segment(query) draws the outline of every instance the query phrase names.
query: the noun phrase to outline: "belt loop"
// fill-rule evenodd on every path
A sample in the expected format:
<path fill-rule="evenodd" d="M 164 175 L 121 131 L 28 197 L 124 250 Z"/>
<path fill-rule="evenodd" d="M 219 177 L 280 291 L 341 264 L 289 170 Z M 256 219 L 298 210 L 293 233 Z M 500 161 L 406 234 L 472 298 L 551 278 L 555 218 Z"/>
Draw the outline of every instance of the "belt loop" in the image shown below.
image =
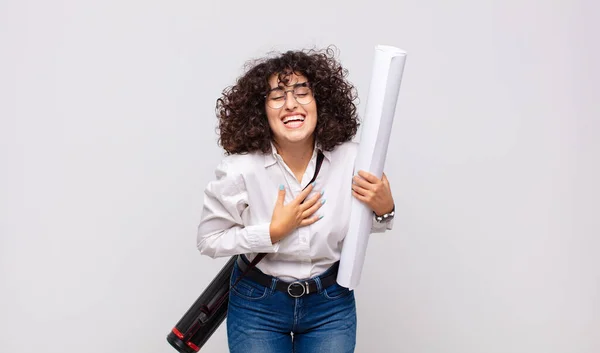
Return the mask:
<path fill-rule="evenodd" d="M 270 293 L 271 295 L 275 292 L 278 279 L 276 277 L 272 277 L 271 285 L 270 289 Z"/>
<path fill-rule="evenodd" d="M 322 286 L 321 280 L 319 276 L 318 276 L 314 278 L 315 283 L 317 287 L 317 293 L 321 293 L 323 289 Z"/>

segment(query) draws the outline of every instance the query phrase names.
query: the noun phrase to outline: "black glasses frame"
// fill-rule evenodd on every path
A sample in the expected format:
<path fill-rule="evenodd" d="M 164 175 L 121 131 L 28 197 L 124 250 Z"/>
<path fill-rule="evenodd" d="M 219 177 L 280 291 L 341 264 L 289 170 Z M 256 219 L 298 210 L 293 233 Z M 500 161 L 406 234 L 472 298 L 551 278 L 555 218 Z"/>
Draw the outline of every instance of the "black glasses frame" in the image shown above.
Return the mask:
<path fill-rule="evenodd" d="M 277 108 L 270 107 L 273 109 L 280 109 L 285 105 L 285 101 L 287 101 L 287 93 L 292 91 L 292 95 L 298 104 L 305 105 L 309 104 L 314 101 L 315 97 L 313 87 L 314 86 L 307 81 L 303 82 L 294 84 L 292 89 L 290 89 L 286 90 L 279 86 L 271 89 L 264 95 L 264 97 L 268 105 L 268 97 L 270 93 L 276 90 L 280 90 L 283 91 L 284 95 L 284 103 L 281 107 Z M 299 87 L 305 87 L 309 89 L 312 96 L 312 100 L 309 102 L 304 104 L 299 102 L 297 96 L 296 98 L 295 90 Z"/>

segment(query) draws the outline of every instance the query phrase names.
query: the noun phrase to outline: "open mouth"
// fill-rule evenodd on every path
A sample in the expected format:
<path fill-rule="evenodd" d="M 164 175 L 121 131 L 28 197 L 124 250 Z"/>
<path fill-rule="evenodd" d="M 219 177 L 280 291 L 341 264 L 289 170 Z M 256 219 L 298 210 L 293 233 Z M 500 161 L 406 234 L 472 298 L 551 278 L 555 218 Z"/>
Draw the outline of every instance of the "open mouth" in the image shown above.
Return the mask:
<path fill-rule="evenodd" d="M 299 115 L 293 115 L 287 116 L 282 119 L 283 124 L 287 127 L 290 128 L 297 128 L 303 125 L 305 118 L 303 115 L 297 114 Z"/>
<path fill-rule="evenodd" d="M 304 116 L 300 115 L 293 115 L 291 116 L 287 116 L 282 120 L 285 125 L 286 123 L 286 125 L 293 122 L 304 122 L 305 119 Z"/>

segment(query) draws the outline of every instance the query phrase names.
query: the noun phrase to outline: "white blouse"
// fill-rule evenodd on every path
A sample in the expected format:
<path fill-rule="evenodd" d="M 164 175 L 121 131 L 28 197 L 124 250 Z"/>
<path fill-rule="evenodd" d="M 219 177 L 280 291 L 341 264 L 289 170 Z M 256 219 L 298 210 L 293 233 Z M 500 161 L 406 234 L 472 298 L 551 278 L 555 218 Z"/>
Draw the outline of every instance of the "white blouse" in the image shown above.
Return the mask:
<path fill-rule="evenodd" d="M 215 171 L 217 179 L 209 183 L 205 190 L 204 203 L 201 220 L 198 229 L 197 246 L 201 253 L 214 258 L 244 254 L 251 260 L 258 253 L 269 253 L 257 266 L 262 272 L 289 281 L 317 276 L 326 270 L 340 258 L 343 241 L 348 229 L 352 196 L 351 187 L 358 144 L 351 142 L 346 142 L 331 151 L 323 151 L 324 159 L 311 195 L 324 189 L 323 197 L 326 201 L 316 214 L 325 216 L 311 225 L 298 228 L 275 244 L 271 243 L 269 228 L 280 185 L 284 185 L 286 191 L 285 204 L 293 200 L 312 179 L 316 165 L 317 150 L 315 149 L 300 184 L 274 147 L 271 153 L 264 154 L 259 152 L 226 156 Z M 387 229 L 392 229 L 393 219 L 383 223 L 376 222 L 373 216 L 372 233 L 383 232 Z"/>

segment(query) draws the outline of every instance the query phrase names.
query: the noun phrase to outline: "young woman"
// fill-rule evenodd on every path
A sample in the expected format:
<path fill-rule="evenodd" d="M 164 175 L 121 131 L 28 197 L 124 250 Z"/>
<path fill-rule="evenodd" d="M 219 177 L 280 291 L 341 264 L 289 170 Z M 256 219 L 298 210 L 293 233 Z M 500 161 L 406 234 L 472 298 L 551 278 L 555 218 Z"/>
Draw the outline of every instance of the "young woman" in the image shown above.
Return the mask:
<path fill-rule="evenodd" d="M 390 186 L 384 174 L 381 179 L 364 171 L 353 171 L 358 146 L 351 141 L 358 128 L 354 87 L 346 80 L 347 72 L 335 59 L 332 48 L 322 51 L 292 51 L 255 61 L 233 86 L 225 89 L 216 106 L 219 122 L 220 142 L 227 155 L 216 169 L 216 179 L 207 185 L 197 244 L 201 253 L 213 257 L 239 255 L 231 280 L 233 284 L 258 253 L 268 254 L 231 290 L 227 320 L 227 331 L 230 353 L 269 353 L 354 352 L 356 337 L 356 310 L 353 292 L 337 284 L 335 280 L 344 238 L 348 230 L 352 196 L 363 202 L 374 212 L 372 232 L 382 232 L 391 228 L 391 216 L 380 222 L 376 217 L 391 213 L 395 207 Z"/>

